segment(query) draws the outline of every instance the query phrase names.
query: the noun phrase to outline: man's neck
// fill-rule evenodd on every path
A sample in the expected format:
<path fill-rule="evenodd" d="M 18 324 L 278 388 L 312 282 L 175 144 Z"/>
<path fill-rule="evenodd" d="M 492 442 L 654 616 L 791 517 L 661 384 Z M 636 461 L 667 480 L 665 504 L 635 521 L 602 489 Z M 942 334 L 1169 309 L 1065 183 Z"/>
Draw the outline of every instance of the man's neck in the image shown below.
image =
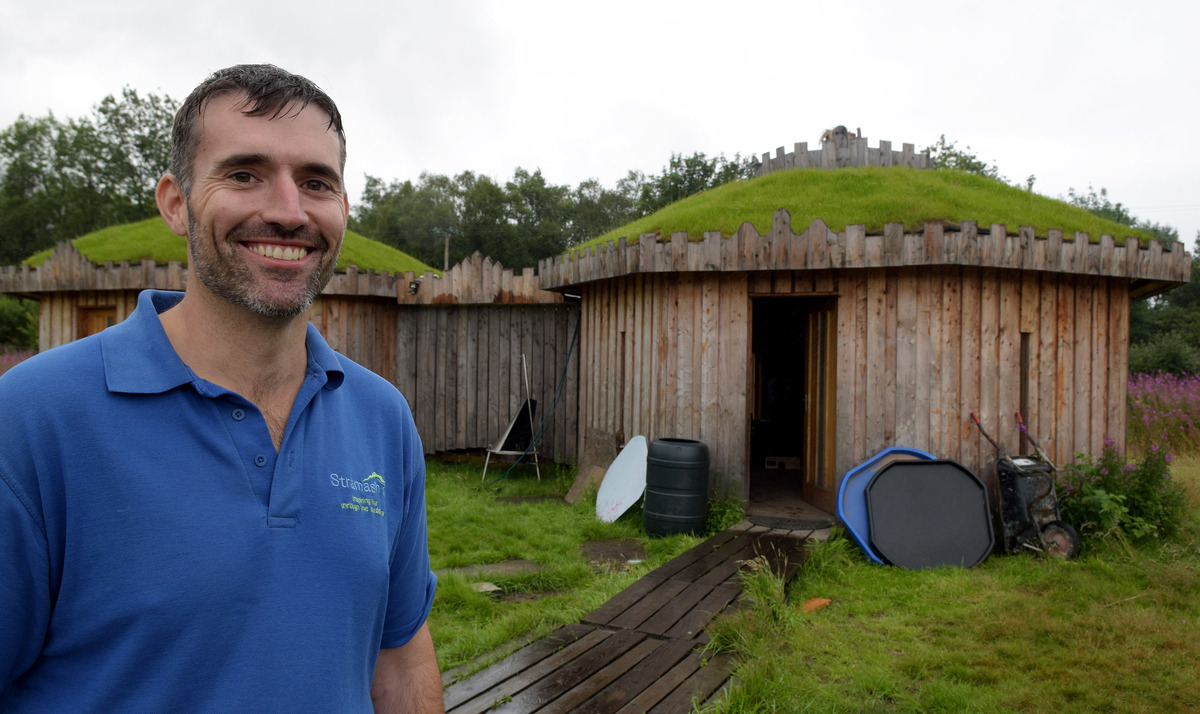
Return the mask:
<path fill-rule="evenodd" d="M 266 418 L 277 448 L 295 396 L 303 380 L 307 364 L 305 344 L 307 319 L 303 314 L 293 318 L 273 318 L 262 316 L 206 293 L 188 292 L 179 304 L 160 315 L 164 330 L 173 347 L 184 363 L 199 377 L 237 393 L 254 403 Z"/>

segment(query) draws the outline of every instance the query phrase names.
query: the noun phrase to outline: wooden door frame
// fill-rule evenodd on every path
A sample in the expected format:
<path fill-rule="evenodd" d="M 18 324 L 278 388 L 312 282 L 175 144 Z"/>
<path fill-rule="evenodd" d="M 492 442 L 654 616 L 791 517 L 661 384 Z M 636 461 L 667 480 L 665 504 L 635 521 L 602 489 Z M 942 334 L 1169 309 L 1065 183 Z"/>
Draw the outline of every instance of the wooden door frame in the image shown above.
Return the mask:
<path fill-rule="evenodd" d="M 805 442 L 802 493 L 804 500 L 827 512 L 836 510 L 836 445 L 837 309 L 837 298 L 815 299 L 806 317 L 805 358 L 804 371 L 806 398 L 804 433 Z M 820 322 L 823 318 L 825 322 L 822 334 L 812 334 L 821 331 Z"/>

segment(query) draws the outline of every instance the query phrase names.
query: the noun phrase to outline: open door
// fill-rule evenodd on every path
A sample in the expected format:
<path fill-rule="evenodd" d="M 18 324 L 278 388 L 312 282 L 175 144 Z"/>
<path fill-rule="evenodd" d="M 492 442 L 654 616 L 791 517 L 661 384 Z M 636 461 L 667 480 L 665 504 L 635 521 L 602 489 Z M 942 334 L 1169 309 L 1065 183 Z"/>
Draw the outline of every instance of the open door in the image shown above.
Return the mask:
<path fill-rule="evenodd" d="M 832 512 L 836 509 L 835 477 L 835 428 L 836 342 L 837 324 L 834 300 L 814 301 L 807 315 L 804 374 L 805 386 L 805 404 L 803 439 L 805 443 L 802 493 L 805 500 L 827 512 Z"/>
<path fill-rule="evenodd" d="M 752 393 L 751 408 L 749 513 L 754 509 L 772 513 L 786 502 L 805 502 L 830 514 L 835 511 L 834 434 L 836 355 L 836 298 L 785 296 L 755 298 L 752 303 Z"/>

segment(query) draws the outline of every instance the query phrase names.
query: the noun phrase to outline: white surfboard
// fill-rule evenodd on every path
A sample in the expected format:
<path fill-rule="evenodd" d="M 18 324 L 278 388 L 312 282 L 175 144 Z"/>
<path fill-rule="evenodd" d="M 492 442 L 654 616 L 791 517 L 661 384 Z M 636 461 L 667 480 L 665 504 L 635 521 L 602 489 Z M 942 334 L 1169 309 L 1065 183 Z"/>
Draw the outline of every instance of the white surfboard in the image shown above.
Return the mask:
<path fill-rule="evenodd" d="M 632 437 L 609 467 L 601 484 L 597 496 L 596 513 L 598 519 L 604 522 L 613 522 L 637 502 L 645 492 L 648 446 L 644 436 L 639 435 Z"/>

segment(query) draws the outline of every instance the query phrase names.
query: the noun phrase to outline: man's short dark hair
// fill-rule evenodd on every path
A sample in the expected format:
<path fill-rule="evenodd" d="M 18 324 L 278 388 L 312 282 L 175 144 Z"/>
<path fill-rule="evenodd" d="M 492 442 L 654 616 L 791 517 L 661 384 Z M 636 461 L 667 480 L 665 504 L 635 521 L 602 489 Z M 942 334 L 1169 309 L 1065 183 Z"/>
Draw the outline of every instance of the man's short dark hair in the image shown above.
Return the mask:
<path fill-rule="evenodd" d="M 346 157 L 346 142 L 340 113 L 332 99 L 312 81 L 269 64 L 236 65 L 215 72 L 193 90 L 176 113 L 172 135 L 172 147 L 169 170 L 175 177 L 185 196 L 189 196 L 193 178 L 194 160 L 201 140 L 199 121 L 206 104 L 215 97 L 241 93 L 247 97 L 242 110 L 246 116 L 266 116 L 273 120 L 291 110 L 293 117 L 310 104 L 314 104 L 330 116 L 328 127 L 336 131 L 340 146 L 340 169 L 344 172 Z"/>

